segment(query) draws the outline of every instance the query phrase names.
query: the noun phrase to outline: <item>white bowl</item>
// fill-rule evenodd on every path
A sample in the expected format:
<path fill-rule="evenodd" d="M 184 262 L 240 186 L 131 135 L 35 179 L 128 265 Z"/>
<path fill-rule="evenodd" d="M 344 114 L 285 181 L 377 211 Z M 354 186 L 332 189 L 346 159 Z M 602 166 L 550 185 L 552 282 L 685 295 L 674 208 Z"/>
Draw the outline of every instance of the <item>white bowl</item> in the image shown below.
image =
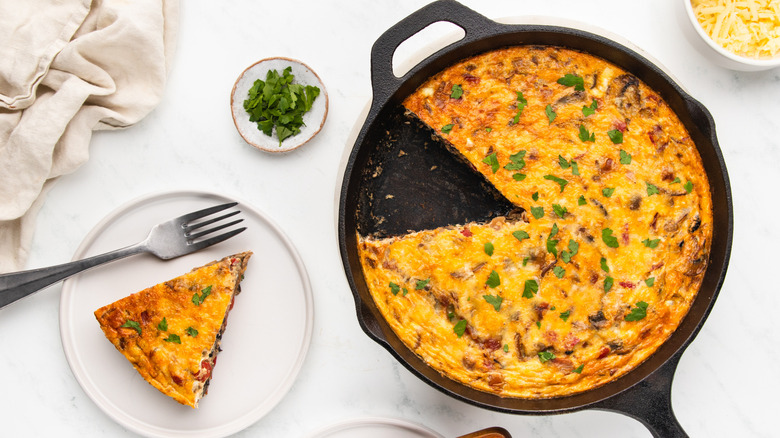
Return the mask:
<path fill-rule="evenodd" d="M 236 81 L 232 89 L 230 102 L 232 115 L 236 128 L 243 139 L 252 146 L 267 152 L 288 152 L 301 146 L 318 134 L 325 122 L 328 111 L 328 95 L 323 83 L 317 74 L 305 64 L 293 59 L 281 57 L 262 59 L 243 71 Z M 294 77 L 293 83 L 316 86 L 320 89 L 320 93 L 313 103 L 311 110 L 303 115 L 304 125 L 299 133 L 284 139 L 280 145 L 274 128 L 273 136 L 268 136 L 259 130 L 255 122 L 250 122 L 248 113 L 244 110 L 243 103 L 246 99 L 249 91 L 256 79 L 265 80 L 267 72 L 271 70 L 276 70 L 281 74 L 286 67 L 291 67 L 291 72 Z"/>
<path fill-rule="evenodd" d="M 681 0 L 681 10 L 680 12 L 681 24 L 689 41 L 707 58 L 717 65 L 733 70 L 744 71 L 760 71 L 775 68 L 780 66 L 780 55 L 770 59 L 757 59 L 740 56 L 728 51 L 709 37 L 700 24 L 693 11 L 691 0 Z"/>

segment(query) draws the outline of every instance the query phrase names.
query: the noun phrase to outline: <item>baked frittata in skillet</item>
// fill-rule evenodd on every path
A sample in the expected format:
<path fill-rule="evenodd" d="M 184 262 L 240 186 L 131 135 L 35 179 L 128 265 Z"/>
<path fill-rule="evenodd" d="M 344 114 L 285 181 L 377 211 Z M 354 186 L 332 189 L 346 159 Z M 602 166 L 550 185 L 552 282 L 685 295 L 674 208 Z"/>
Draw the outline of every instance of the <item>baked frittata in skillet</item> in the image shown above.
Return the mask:
<path fill-rule="evenodd" d="M 383 239 L 359 235 L 359 253 L 364 275 L 375 303 L 398 337 L 430 366 L 446 376 L 474 388 L 507 397 L 536 398 L 564 396 L 600 386 L 630 371 L 653 353 L 679 325 L 695 297 L 706 269 L 712 233 L 712 217 L 709 185 L 698 153 L 683 124 L 660 96 L 639 79 L 616 66 L 592 55 L 553 46 L 520 46 L 493 51 L 464 60 L 429 79 L 402 103 L 409 112 L 434 130 L 452 152 L 463 158 L 522 211 L 518 216 L 481 223 L 460 224 Z"/>

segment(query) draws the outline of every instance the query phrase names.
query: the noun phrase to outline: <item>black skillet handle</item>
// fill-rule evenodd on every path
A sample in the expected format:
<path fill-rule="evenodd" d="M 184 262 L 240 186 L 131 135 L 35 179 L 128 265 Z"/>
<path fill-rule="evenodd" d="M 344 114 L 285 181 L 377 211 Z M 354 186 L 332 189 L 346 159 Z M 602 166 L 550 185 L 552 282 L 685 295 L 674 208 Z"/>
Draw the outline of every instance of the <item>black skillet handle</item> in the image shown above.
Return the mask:
<path fill-rule="evenodd" d="M 664 364 L 635 386 L 599 403 L 594 408 L 621 413 L 629 416 L 639 421 L 657 438 L 688 438 L 687 434 L 677 420 L 672 408 L 671 397 L 671 389 L 673 377 L 683 351 L 679 351 Z"/>
<path fill-rule="evenodd" d="M 482 36 L 482 29 L 494 27 L 497 23 L 453 0 L 439 0 L 427 5 L 408 16 L 390 28 L 378 38 L 372 48 L 371 57 L 371 69 L 375 103 L 383 102 L 410 76 L 411 71 L 399 79 L 393 72 L 392 62 L 395 51 L 403 42 L 433 23 L 444 21 L 457 25 L 464 30 L 466 36 L 459 42 L 467 42 L 478 39 Z"/>

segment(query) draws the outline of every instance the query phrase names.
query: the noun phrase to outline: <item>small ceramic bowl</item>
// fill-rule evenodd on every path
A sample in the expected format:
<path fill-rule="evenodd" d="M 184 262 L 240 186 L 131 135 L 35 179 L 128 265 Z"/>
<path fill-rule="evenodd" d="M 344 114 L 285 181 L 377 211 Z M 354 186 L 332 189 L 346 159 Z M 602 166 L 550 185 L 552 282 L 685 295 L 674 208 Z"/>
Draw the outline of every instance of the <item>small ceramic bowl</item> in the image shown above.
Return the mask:
<path fill-rule="evenodd" d="M 694 13 L 691 0 L 679 0 L 681 6 L 680 16 L 683 28 L 689 41 L 706 57 L 714 63 L 720 66 L 730 69 L 740 71 L 760 71 L 780 67 L 780 56 L 768 59 L 757 59 L 740 56 L 733 53 L 727 50 L 710 38 L 700 24 Z"/>
<path fill-rule="evenodd" d="M 328 109 L 328 97 L 327 92 L 319 76 L 307 65 L 297 60 L 281 57 L 275 57 L 260 60 L 243 71 L 236 81 L 232 90 L 230 102 L 233 121 L 241 137 L 249 144 L 263 151 L 276 153 L 294 150 L 306 143 L 319 133 L 326 120 Z M 320 89 L 320 93 L 314 101 L 310 110 L 303 115 L 304 125 L 299 133 L 284 139 L 280 145 L 275 128 L 272 136 L 268 136 L 260 130 L 255 122 L 250 122 L 249 117 L 243 106 L 249 91 L 257 79 L 265 80 L 268 71 L 275 70 L 281 75 L 286 67 L 291 67 L 291 72 L 294 77 L 293 83 L 315 86 Z"/>

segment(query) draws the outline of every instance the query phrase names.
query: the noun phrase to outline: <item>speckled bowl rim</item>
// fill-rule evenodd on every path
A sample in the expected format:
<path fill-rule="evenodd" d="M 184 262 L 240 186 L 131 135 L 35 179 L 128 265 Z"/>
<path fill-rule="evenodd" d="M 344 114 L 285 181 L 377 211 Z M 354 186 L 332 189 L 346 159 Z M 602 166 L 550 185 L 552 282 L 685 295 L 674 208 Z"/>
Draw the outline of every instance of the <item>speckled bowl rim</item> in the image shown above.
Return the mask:
<path fill-rule="evenodd" d="M 245 68 L 238 76 L 231 90 L 230 99 L 230 106 L 232 119 L 236 129 L 245 142 L 258 149 L 267 152 L 279 154 L 293 151 L 301 147 L 319 134 L 323 127 L 327 118 L 329 110 L 329 99 L 326 87 L 318 74 L 307 64 L 297 59 L 285 57 L 268 57 L 259 60 Z M 274 149 L 267 148 L 257 144 L 249 139 L 242 133 L 237 120 L 234 108 L 236 89 L 239 83 L 246 73 L 258 64 L 274 60 L 280 60 L 298 64 L 307 69 L 316 77 L 319 83 L 321 92 L 320 96 L 325 97 L 325 106 L 324 113 L 317 129 L 306 139 L 293 147 Z M 288 137 L 289 140 L 295 137 Z"/>
<path fill-rule="evenodd" d="M 729 51 L 713 40 L 705 31 L 696 17 L 692 7 L 691 0 L 682 0 L 688 19 L 694 30 L 704 43 L 717 53 L 730 61 L 757 69 L 768 69 L 780 67 L 780 54 L 773 58 L 765 59 L 756 59 L 738 55 Z"/>

